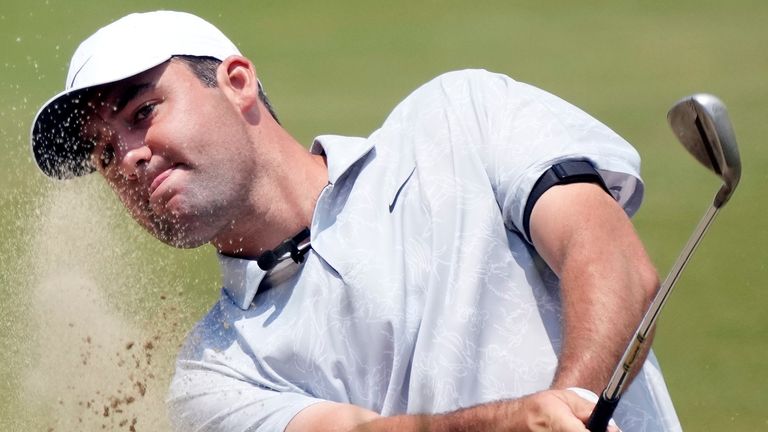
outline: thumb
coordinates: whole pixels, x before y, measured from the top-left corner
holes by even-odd
[[[589,418],[598,399],[597,395],[590,391],[582,388],[572,387],[563,392],[564,401],[568,404],[571,409],[576,416],[585,423]]]

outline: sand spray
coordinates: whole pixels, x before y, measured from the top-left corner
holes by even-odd
[[[14,258],[12,290],[24,312],[16,314],[16,323],[5,329],[14,332],[12,361],[18,394],[10,398],[13,418],[0,419],[0,430],[84,431],[165,431],[170,429],[164,402],[168,385],[173,372],[173,360],[184,335],[201,311],[199,306],[190,308],[183,293],[186,285],[195,281],[179,279],[170,282],[161,276],[163,263],[153,260],[140,245],[155,241],[135,226],[126,229],[124,225],[130,223],[110,191],[96,177],[55,184],[40,193],[33,216],[24,221],[23,252]]]

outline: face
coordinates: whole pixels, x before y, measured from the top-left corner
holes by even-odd
[[[92,162],[117,194],[134,219],[162,241],[177,247],[195,247],[210,241],[237,220],[239,208],[246,200],[257,165],[243,117],[229,96],[219,88],[205,87],[185,64],[173,60],[105,89],[92,99],[93,112],[84,131],[85,136],[94,142]]]

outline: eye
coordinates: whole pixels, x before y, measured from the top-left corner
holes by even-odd
[[[145,120],[151,116],[155,110],[157,104],[152,102],[153,103],[146,103],[138,108],[134,113],[132,120],[132,124],[138,124]]]
[[[110,144],[106,144],[102,149],[98,156],[98,160],[99,164],[102,169],[106,169],[112,162],[115,158],[115,154],[113,146]]]
[[[100,170],[106,170],[115,159],[115,154],[114,149],[112,145],[108,143],[104,144],[103,145],[94,140],[95,145],[93,150],[91,154],[91,160],[94,165]]]
[[[91,160],[94,166],[101,170],[106,170],[115,159],[115,153],[114,148],[109,139],[105,139],[104,133],[98,132],[94,136],[86,138],[92,143],[93,147],[91,154]]]

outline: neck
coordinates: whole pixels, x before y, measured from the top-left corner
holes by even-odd
[[[261,255],[264,251],[276,248],[285,240],[296,235],[304,228],[310,226],[318,197],[327,183],[328,175],[324,156],[311,154],[286,133],[280,138],[281,144],[269,146],[272,150],[261,148],[256,151],[274,151],[272,159],[259,169],[260,173],[255,175],[247,204],[240,206],[241,210],[229,225],[215,236],[212,243],[220,253],[230,256],[253,259]],[[273,138],[270,142],[279,142]]]

